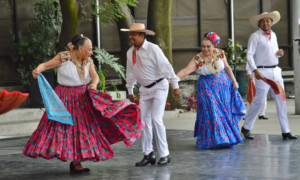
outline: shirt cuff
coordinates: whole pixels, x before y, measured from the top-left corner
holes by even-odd
[[[179,89],[179,85],[177,81],[176,83],[172,83],[173,87],[173,89]]]
[[[257,69],[257,66],[255,64],[254,68],[250,68],[251,73],[252,72],[256,69]]]
[[[132,89],[128,89],[128,93],[129,95],[133,95],[133,87]]]

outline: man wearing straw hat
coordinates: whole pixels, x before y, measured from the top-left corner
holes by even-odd
[[[139,90],[140,94],[139,106],[141,110],[141,118],[145,123],[145,128],[143,132],[142,143],[142,148],[144,155],[142,161],[136,163],[136,166],[145,166],[149,164],[153,165],[157,162],[153,150],[152,142],[153,138],[152,126],[153,127],[156,140],[157,149],[160,159],[157,165],[165,165],[169,163],[171,159],[167,143],[165,127],[162,120],[164,112],[169,86],[168,79],[172,83],[174,90],[174,95],[179,97],[180,93],[178,82],[180,80],[175,74],[173,68],[160,48],[156,45],[146,40],[146,35],[156,35],[153,31],[145,29],[145,25],[140,23],[133,23],[130,29],[122,29],[120,30],[129,32],[129,36],[132,47],[127,52],[126,83],[129,95],[129,101],[134,102],[133,88],[135,83],[138,82],[141,86]]]
[[[271,12],[265,12],[259,15],[254,16],[250,18],[250,23],[255,27],[260,27],[256,32],[252,33],[248,41],[247,61],[250,71],[254,73],[255,77],[254,79],[256,88],[255,89],[256,93],[241,131],[246,139],[254,139],[250,131],[252,129],[259,111],[268,92],[270,88],[268,84],[263,81],[263,78],[267,78],[272,80],[276,82],[284,88],[283,80],[281,74],[281,70],[278,66],[278,58],[284,55],[284,51],[278,48],[277,38],[275,33],[271,29],[272,26],[277,23],[280,19],[280,15],[278,11]],[[286,108],[286,102],[282,99],[280,94],[276,95],[272,89],[272,95],[276,102],[277,109],[277,113],[280,123],[282,134],[284,140],[289,139],[297,139],[297,137],[293,136],[290,132]]]

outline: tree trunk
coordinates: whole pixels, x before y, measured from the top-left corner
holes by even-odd
[[[148,13],[147,28],[154,31],[156,33],[155,36],[149,36],[148,38],[154,43],[160,46],[162,49],[164,53],[169,60],[172,65],[172,54],[171,33],[171,16],[172,0],[150,0],[149,3],[148,9]]]
[[[62,15],[63,20],[61,33],[59,39],[58,51],[62,51],[66,49],[66,45],[71,41],[72,37],[76,35],[78,32],[78,27],[80,22],[79,11],[77,0],[60,0],[60,3]]]
[[[172,4],[172,0],[150,0],[149,3],[148,8],[148,12],[147,29],[153,30],[156,33],[155,36],[149,36],[148,38],[154,43],[160,46],[162,49],[166,57],[167,57],[171,64],[173,64],[172,57],[172,47],[171,36],[172,38],[171,31],[171,20]],[[171,85],[170,87],[167,102],[171,103],[171,107],[172,109],[176,108],[180,108],[181,106],[178,98],[173,97],[173,89]]]
[[[134,19],[133,18],[129,9],[126,4],[117,3],[116,1],[113,1],[119,9],[123,12],[125,16],[124,16],[120,19],[116,21],[119,32],[120,41],[121,49],[120,60],[119,60],[121,65],[122,65],[126,68],[127,55],[127,51],[131,46],[130,44],[129,33],[120,31],[121,28],[125,28],[129,29]],[[122,80],[122,89],[124,89],[125,91],[126,87],[125,86],[126,82],[123,78]]]

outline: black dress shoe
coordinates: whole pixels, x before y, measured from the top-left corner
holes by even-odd
[[[270,119],[264,115],[260,116],[259,115],[259,119],[264,119],[262,120]]]
[[[242,126],[241,133],[244,135],[245,139],[249,139],[253,140],[254,138],[255,137],[251,136],[251,134],[250,130],[248,130],[243,127]]]
[[[160,158],[159,162],[157,164],[161,166],[163,166],[169,163],[170,163],[171,159],[170,155],[168,155],[168,156]]]
[[[76,166],[81,165],[80,163],[75,165],[73,164],[73,160],[70,164],[70,172],[73,174],[79,174],[86,173],[90,172],[90,169],[88,168],[84,168],[80,170],[75,169]]]
[[[283,139],[283,140],[292,139],[297,139],[297,137],[292,135],[290,132],[288,133],[282,133]]]
[[[139,162],[138,162],[134,165],[138,167],[141,166],[145,166],[150,163],[151,165],[155,165],[156,161],[156,156],[155,158],[154,152],[152,152],[148,155],[145,155],[143,159]]]

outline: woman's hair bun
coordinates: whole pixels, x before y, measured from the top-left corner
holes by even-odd
[[[72,42],[71,40],[73,47],[74,45],[74,49],[78,49],[79,46],[83,46],[86,40],[87,40],[89,39],[81,34],[79,34],[75,35],[72,39]]]
[[[78,44],[78,43],[81,39],[82,37],[83,39],[83,35],[82,34],[79,34],[75,35],[72,39],[72,44],[74,45]]]

